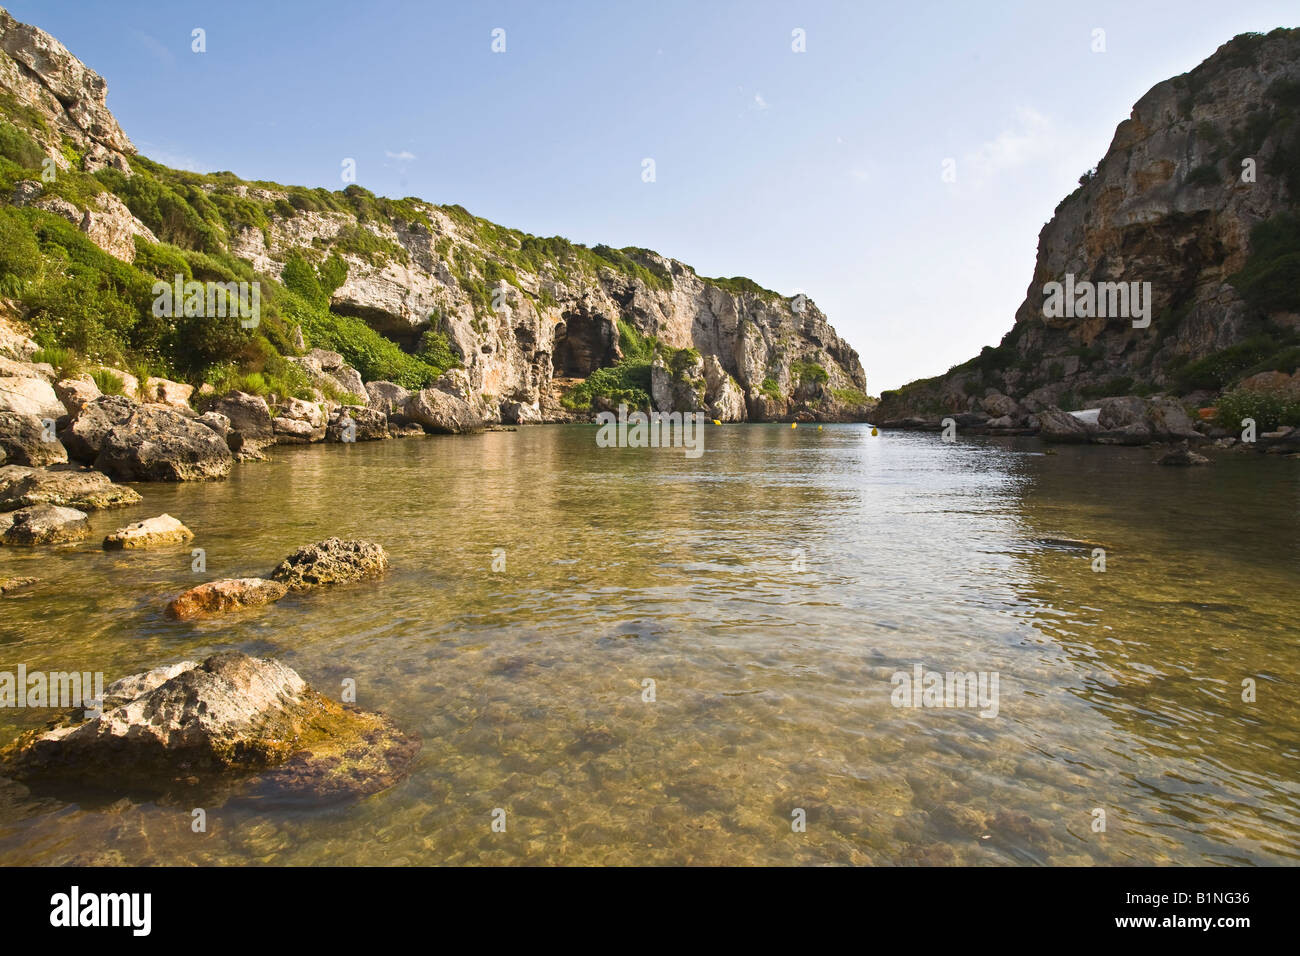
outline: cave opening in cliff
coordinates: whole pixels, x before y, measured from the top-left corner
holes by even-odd
[[[555,374],[559,377],[585,378],[599,368],[614,364],[616,360],[615,348],[616,340],[613,323],[603,316],[572,312],[566,312],[555,328],[554,363]]]

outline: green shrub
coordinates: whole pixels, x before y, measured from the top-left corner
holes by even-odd
[[[836,388],[831,390],[831,394],[835,399],[843,404],[853,406],[863,406],[868,404],[870,400],[864,392],[856,388],[848,387],[850,388]]]
[[[1243,376],[1246,370],[1257,366],[1268,357],[1279,352],[1279,342],[1271,335],[1257,335],[1184,366],[1174,376],[1176,387],[1183,392],[1202,390],[1220,390]]]
[[[774,400],[780,400],[782,395],[779,383],[773,377],[766,377],[762,382],[760,386],[760,392],[767,397]]]
[[[107,369],[97,369],[90,374],[99,391],[105,395],[124,395],[125,386],[121,377]]]
[[[798,385],[827,383],[829,376],[825,368],[819,364],[810,360],[800,360],[792,363],[791,374]]]
[[[1239,389],[1221,396],[1217,403],[1217,420],[1219,425],[1231,431],[1242,429],[1241,421],[1246,418],[1254,418],[1258,432],[1274,431],[1281,425],[1300,425],[1300,400],[1284,396],[1275,392],[1248,391]]]
[[[597,369],[585,380],[569,391],[562,399],[563,405],[574,410],[589,410],[594,398],[601,397],[614,406],[625,404],[634,409],[648,409],[650,405],[650,383],[651,367],[649,361],[624,361],[614,366]]]
[[[1293,311],[1300,311],[1300,217],[1283,212],[1259,224],[1251,231],[1251,251],[1243,269],[1229,278],[1230,282],[1252,306],[1265,313]]]

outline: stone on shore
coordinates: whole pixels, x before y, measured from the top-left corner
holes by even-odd
[[[224,579],[203,584],[187,590],[169,602],[165,610],[166,616],[179,620],[187,620],[224,614],[229,612],[264,606],[283,598],[288,590],[284,583],[260,578],[242,578],[238,579]]]
[[[330,419],[326,434],[326,440],[332,442],[384,440],[390,438],[387,415],[364,406],[342,406]],[[351,422],[350,429],[347,422]]]
[[[229,447],[213,430],[177,410],[161,405],[134,406],[128,417],[108,432],[94,465],[117,480],[135,481],[188,481],[225,479],[234,461]]]
[[[269,408],[265,400],[259,396],[239,391],[232,391],[212,404],[209,409],[222,415],[228,420],[228,432],[225,436],[231,452],[239,456],[241,460],[262,458],[260,450],[275,443],[275,435]]]
[[[319,586],[337,584],[379,575],[389,568],[388,554],[379,544],[357,540],[344,540],[333,537],[317,543],[300,548],[288,556],[272,573],[272,578],[285,584],[293,591],[305,591]]]
[[[80,510],[42,503],[0,515],[0,544],[27,546],[64,543],[82,539],[89,534],[88,516]]]
[[[103,543],[104,550],[129,550],[149,548],[177,544],[191,539],[195,536],[181,521],[165,513],[159,516],[132,523],[106,536]]]
[[[54,729],[29,732],[0,752],[0,767],[6,775],[34,783],[52,779],[75,780],[118,789],[169,782],[193,784],[195,776],[214,784],[230,774],[257,773],[249,783],[260,797],[279,795],[329,802],[377,792],[402,779],[421,744],[418,738],[401,733],[384,715],[345,707],[313,690],[292,668],[274,660],[254,658],[237,651],[224,651],[197,663],[188,661],[125,678],[105,687],[102,713],[95,715],[81,710],[68,713]]]
[[[131,488],[115,484],[101,472],[69,466],[49,469],[15,465],[0,466],[0,512],[41,504],[49,504],[82,510],[93,510],[125,506],[139,502],[142,497]]]
[[[58,434],[70,457],[85,464],[94,464],[109,434],[114,427],[128,420],[138,406],[135,402],[123,396],[101,396],[87,402],[77,411],[73,413],[68,424]]]
[[[50,383],[41,378],[27,377],[0,377],[0,411],[7,411],[44,418],[56,419],[66,413],[64,407]]]
[[[0,447],[5,453],[5,460],[14,464],[35,466],[65,463],[68,459],[67,451],[55,434],[52,419],[42,419],[32,415],[0,411]]]

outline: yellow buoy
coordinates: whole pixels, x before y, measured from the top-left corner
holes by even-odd
[[[873,437],[878,435],[879,433],[877,428],[873,426],[871,433]]]
[[[714,425],[721,425],[720,421],[715,419],[713,422]]]
[[[793,422],[791,424],[791,428],[793,429],[797,427],[797,423]]]
[[[820,431],[823,430],[821,425],[818,425],[818,429],[816,430]]]

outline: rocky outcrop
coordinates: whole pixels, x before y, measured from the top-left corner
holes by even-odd
[[[167,513],[159,516],[132,523],[110,534],[104,539],[103,546],[104,550],[134,550],[178,544],[192,539],[195,535],[181,522]]]
[[[112,427],[104,439],[94,466],[116,480],[135,481],[190,481],[223,479],[228,476],[233,460],[229,447],[211,429],[178,411],[165,406],[146,405],[134,407],[125,419]]]
[[[286,585],[276,581],[258,578],[222,579],[206,583],[187,590],[170,602],[165,609],[166,616],[179,620],[189,620],[220,615],[235,611],[264,606],[283,598],[288,590]]]
[[[101,714],[73,711],[54,729],[27,733],[0,753],[4,774],[31,782],[68,778],[121,788],[145,782],[200,778],[255,772],[257,784],[326,800],[354,797],[384,789],[401,778],[419,748],[419,740],[401,733],[385,716],[342,706],[312,689],[294,670],[278,662],[227,650],[198,663],[187,661],[124,678],[104,689]]]
[[[132,489],[114,483],[106,476],[96,471],[71,467],[46,469],[11,465],[0,466],[0,511],[8,511],[40,504],[49,504],[86,511],[126,506],[141,501],[140,495]]]
[[[357,540],[345,540],[333,537],[321,542],[300,548],[286,558],[272,573],[272,579],[284,583],[293,591],[307,591],[320,586],[338,584],[380,575],[387,571],[389,564],[388,554],[378,544]]]
[[[82,511],[49,504],[39,504],[0,514],[0,543],[8,545],[36,545],[57,544],[79,540],[89,535],[88,516]]]
[[[129,173],[126,157],[135,152],[129,140],[106,105],[107,87],[104,80],[75,57],[58,41],[40,29],[17,21],[6,11],[0,9],[0,85],[26,106],[41,115],[46,136],[43,145],[61,168],[67,168],[68,160],[62,154],[63,137],[67,137],[77,147],[88,152],[87,169],[110,165]]]
[[[1296,212],[1300,194],[1297,156],[1300,152],[1300,119],[1295,112],[1294,91],[1300,83],[1300,30],[1279,29],[1265,36],[1247,33],[1232,40],[1190,72],[1158,84],[1137,101],[1129,118],[1119,124],[1107,153],[1042,228],[1032,280],[1011,330],[998,345],[943,375],[882,394],[878,419],[932,418],[974,407],[992,393],[1013,397],[1035,413],[1045,406],[1095,407],[1097,398],[1141,391],[1191,399],[1196,389],[1226,387],[1236,370],[1271,357],[1263,345],[1244,363],[1225,350],[1242,344],[1276,342],[1276,360],[1295,365],[1285,350],[1300,331],[1300,317],[1250,302],[1241,289],[1241,276],[1257,247],[1254,229],[1265,221]],[[1187,431],[1180,420],[1155,426],[1169,435]],[[1052,283],[1061,283],[1062,308],[1052,306]],[[1077,290],[1068,310],[1063,303],[1066,286]],[[1132,300],[1133,282],[1144,298],[1139,309]],[[1140,426],[1118,439],[1138,441]]]
[[[1162,456],[1157,463],[1164,466],[1191,466],[1208,464],[1210,459],[1190,450],[1188,442],[1184,441],[1180,447]]]

